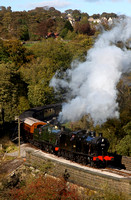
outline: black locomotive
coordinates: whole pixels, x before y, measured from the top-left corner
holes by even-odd
[[[26,140],[27,140],[37,146],[46,151],[66,158],[79,163],[96,167],[104,167],[108,165],[116,165],[120,166],[121,164],[121,159],[117,157],[117,161],[115,156],[108,153],[109,146],[109,142],[106,137],[105,139],[101,133],[97,137],[94,131],[78,130],[80,131],[71,131],[62,126],[62,127],[57,126],[50,123],[43,123],[43,122],[30,117],[24,121],[24,133]]]

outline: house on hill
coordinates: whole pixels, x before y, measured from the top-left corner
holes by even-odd
[[[46,34],[46,39],[51,38],[57,38],[59,35],[59,33],[55,32],[57,33],[52,32],[48,32],[47,36]]]
[[[72,26],[74,25],[75,21],[75,20],[71,14],[69,14],[65,17],[68,19]]]

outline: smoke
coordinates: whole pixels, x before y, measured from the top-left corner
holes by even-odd
[[[104,123],[109,118],[119,118],[119,107],[117,101],[117,93],[116,86],[120,79],[121,75],[131,69],[131,51],[127,49],[125,44],[131,37],[131,18],[126,18],[122,19],[119,19],[112,30],[103,32],[95,43],[92,49],[89,50],[87,55],[86,62],[82,63],[72,63],[72,67],[66,71],[65,75],[63,79],[58,79],[55,75],[51,81],[50,85],[54,87],[55,90],[59,90],[59,88],[67,89],[66,99],[66,103],[63,104],[62,109],[59,115],[59,119],[61,122],[70,121],[75,121],[81,119],[82,116],[90,114],[90,115],[93,120],[95,125]],[[123,49],[120,48],[115,44],[120,41],[124,42],[123,43]]]

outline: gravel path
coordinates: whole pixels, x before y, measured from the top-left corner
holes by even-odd
[[[33,149],[35,149],[29,145],[31,144],[21,144],[20,147],[20,157],[21,157],[25,158],[26,156],[26,149],[30,150]],[[18,157],[19,153],[19,151],[15,151],[15,152],[5,154],[11,156]]]

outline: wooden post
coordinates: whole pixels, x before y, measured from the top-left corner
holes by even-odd
[[[20,154],[20,118],[18,116],[18,142],[19,148],[18,155],[19,159],[21,157]]]
[[[4,110],[1,105],[0,103],[0,111],[2,118],[2,131],[4,135],[4,123],[5,125],[4,116]]]
[[[19,145],[18,154],[18,158],[22,157],[20,155],[20,120],[19,116],[15,116],[15,120],[18,120],[18,147]]]

